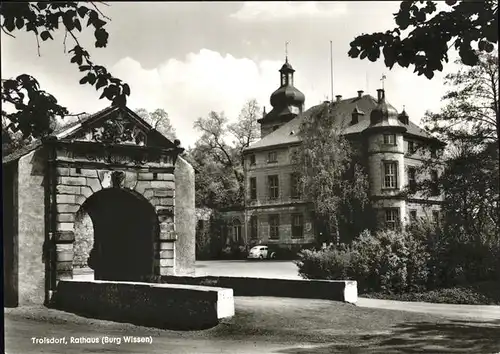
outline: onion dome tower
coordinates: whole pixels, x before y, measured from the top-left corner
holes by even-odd
[[[257,121],[261,124],[261,137],[265,136],[302,113],[305,100],[304,94],[294,86],[294,73],[295,71],[292,66],[288,61],[288,57],[286,57],[285,62],[279,71],[280,73],[280,87],[270,95],[270,105],[274,108]]]

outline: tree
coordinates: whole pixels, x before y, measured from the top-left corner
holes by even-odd
[[[145,108],[139,108],[134,112],[138,115],[151,125],[155,129],[171,140],[174,141],[176,138],[176,133],[175,129],[172,125],[167,112],[163,109],[159,108],[154,111],[150,113]]]
[[[448,51],[452,46],[458,51],[463,64],[473,67],[479,63],[479,58],[475,49],[489,53],[494,52],[494,44],[498,43],[498,4],[497,0],[467,1],[446,0],[446,3],[451,9],[437,13],[436,1],[401,1],[400,9],[394,16],[397,27],[384,33],[363,34],[355,38],[350,44],[349,56],[353,58],[368,59],[373,62],[379,59],[381,50],[384,56],[384,64],[391,69],[396,64],[406,68],[413,63],[415,67],[415,72],[430,79],[434,76],[435,71],[442,71],[444,62],[448,63]],[[402,37],[404,30],[407,35]]]
[[[244,105],[236,122],[231,125],[224,113],[210,112],[207,117],[197,119],[193,127],[202,133],[194,148],[189,152],[190,160],[198,171],[197,200],[204,206],[215,208],[227,206],[244,206],[244,193],[243,150],[258,139],[259,135],[257,119],[260,108],[255,100],[249,100]]]
[[[260,132],[259,125],[257,121],[260,117],[261,112],[260,107],[255,99],[251,99],[245,103],[241,111],[237,122],[229,125],[228,129],[235,139],[233,143],[238,151],[241,161],[241,165],[243,165],[243,150],[254,142],[260,139]]]
[[[332,106],[324,105],[309,115],[304,116],[299,133],[301,144],[292,151],[292,162],[299,176],[304,198],[312,203],[316,217],[325,225],[325,231],[333,237],[333,241],[338,244],[341,237],[341,223],[349,220],[361,224],[363,219],[362,215],[368,201],[368,180],[361,164],[356,157],[356,151],[342,134],[342,122],[338,122],[333,115]],[[357,214],[357,220],[352,220],[352,214]],[[347,240],[347,235],[341,238]]]
[[[131,94],[129,86],[111,75],[106,68],[93,62],[88,51],[80,45],[76,33],[84,31],[82,26],[86,21],[86,27],[94,28],[95,48],[103,48],[107,46],[109,34],[104,27],[110,19],[102,13],[96,3],[106,4],[102,2],[57,2],[2,2],[0,6],[0,13],[2,21],[0,28],[7,35],[15,38],[14,33],[24,30],[33,33],[37,41],[38,51],[40,56],[40,41],[53,40],[53,33],[60,30],[65,31],[64,46],[66,53],[66,42],[68,34],[76,45],[67,52],[71,54],[71,63],[78,65],[79,70],[85,73],[79,84],[88,84],[102,91],[100,98],[107,98],[115,105],[126,105],[126,97]],[[69,115],[67,108],[60,106],[55,97],[45,91],[41,90],[38,81],[28,74],[21,74],[15,78],[7,79],[2,79],[2,103],[9,103],[13,112],[7,114],[7,110],[2,110],[2,118],[8,119],[7,131],[12,132],[20,131],[24,139],[37,138],[51,133],[51,120],[58,116],[62,118]]]
[[[456,73],[448,74],[445,78],[445,84],[452,88],[443,97],[444,106],[440,112],[435,114],[427,111],[424,121],[427,129],[434,134],[438,134],[440,138],[450,143],[466,140],[473,144],[484,147],[485,143],[498,141],[500,134],[499,95],[499,66],[498,55],[479,53],[479,64],[473,67],[462,66]],[[457,59],[457,64],[462,63]]]
[[[442,170],[437,183],[444,199],[440,228],[439,243],[443,245],[439,259],[444,259],[446,272],[443,279],[453,282],[461,276],[473,281],[490,278],[494,274],[500,274],[500,265],[498,261],[500,253],[500,184],[499,155],[498,56],[479,52],[479,65],[472,67],[463,66],[455,73],[447,75],[445,83],[452,89],[442,98],[445,104],[439,113],[427,112],[424,121],[428,131],[435,134],[448,143],[446,154],[440,159],[429,158],[421,167],[421,173],[428,176],[431,170]],[[436,182],[422,178],[417,189],[428,196],[436,186]]]

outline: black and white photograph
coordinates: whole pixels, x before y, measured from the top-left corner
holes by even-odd
[[[492,0],[402,1],[189,1],[4,1],[0,2],[1,64],[4,354],[77,354],[81,353],[170,354],[500,353],[500,143],[498,32],[498,0]]]

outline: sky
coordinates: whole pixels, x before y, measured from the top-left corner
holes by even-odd
[[[306,109],[330,98],[330,40],[332,45],[334,96],[355,97],[359,89],[374,96],[382,84],[381,77],[385,74],[384,86],[387,100],[400,112],[404,106],[412,121],[418,124],[426,110],[439,111],[441,98],[448,88],[443,85],[443,75],[458,68],[451,62],[431,80],[413,73],[413,67],[387,69],[381,60],[373,62],[348,57],[349,44],[357,35],[395,28],[394,15],[400,6],[398,1],[350,2],[112,2],[100,7],[103,13],[112,19],[105,27],[110,34],[108,47],[95,49],[92,30],[79,34],[79,40],[89,52],[94,62],[107,67],[110,72],[131,85],[131,95],[127,104],[130,109],[144,108],[150,111],[160,108],[166,109],[183,147],[192,146],[200,134],[193,127],[194,120],[208,115],[210,111],[224,112],[231,122],[236,120],[245,102],[254,98],[270,112],[269,96],[279,87],[279,70],[285,59],[285,42],[289,42],[288,57],[295,70],[295,86],[306,95]],[[111,104],[105,99],[99,100],[100,93],[90,86],[77,83],[82,76],[75,64],[70,63],[70,54],[64,52],[64,32],[58,33],[52,41],[42,42],[38,57],[36,40],[32,33],[19,32],[14,39],[1,34],[1,78],[7,78],[26,73],[36,77],[42,88],[53,95],[73,113],[93,113]],[[71,49],[74,44],[68,37],[66,46]],[[442,2],[438,8],[447,8]]]

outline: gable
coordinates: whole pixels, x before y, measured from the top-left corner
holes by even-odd
[[[56,135],[58,139],[65,140],[69,140],[106,143],[124,145],[150,146],[165,147],[176,147],[174,143],[153,128],[150,124],[126,107],[115,107],[111,106],[82,120],[76,124],[64,129]]]
[[[97,142],[112,143],[120,145],[152,146],[156,147],[165,148],[179,147],[177,143],[171,141],[134,112],[126,107],[111,106],[84,118],[80,118],[78,122],[70,124],[51,134],[61,140],[71,140],[89,142]],[[36,139],[31,143],[7,155],[2,156],[2,165],[19,159],[19,158],[43,145],[42,139]],[[141,140],[144,136],[145,140]]]

